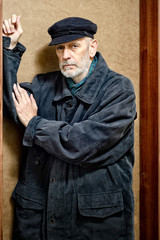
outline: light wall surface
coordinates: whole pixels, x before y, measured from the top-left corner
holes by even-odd
[[[58,62],[55,54],[54,47],[47,47],[50,41],[50,37],[47,32],[48,27],[60,19],[72,16],[84,17],[89,19],[98,24],[98,31],[95,37],[99,41],[98,49],[102,54],[110,68],[126,76],[131,79],[135,87],[137,108],[138,117],[135,123],[135,156],[134,179],[133,183],[135,199],[135,240],[139,240],[139,0],[83,0],[79,1],[71,0],[42,0],[3,0],[3,15],[4,19],[8,19],[12,13],[16,13],[17,15],[21,15],[21,20],[24,32],[20,42],[25,45],[27,50],[22,59],[22,62],[19,70],[18,77],[18,82],[31,81],[36,74],[45,72],[52,71],[58,68]],[[12,191],[17,183],[22,145],[21,143],[22,137],[22,133],[17,126],[5,119],[4,124],[3,176],[3,234],[4,240],[11,240],[13,217],[13,204],[11,198]]]

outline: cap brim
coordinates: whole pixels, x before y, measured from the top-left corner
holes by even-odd
[[[69,34],[71,35],[66,35],[57,37],[53,39],[49,45],[50,46],[64,43],[68,42],[81,38],[85,37],[87,35],[75,34]]]

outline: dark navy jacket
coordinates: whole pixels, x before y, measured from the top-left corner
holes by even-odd
[[[36,75],[32,83],[25,83],[21,84],[29,93],[33,93],[38,106],[38,116],[32,118],[24,132],[23,142],[24,152],[21,162],[21,172],[19,181],[13,193],[15,201],[15,216],[14,235],[13,239],[22,240],[134,240],[133,220],[134,216],[134,200],[132,190],[132,170],[134,163],[134,120],[136,115],[134,87],[129,79],[109,69],[101,54],[97,52],[98,63],[94,71],[76,97],[72,95],[68,88],[65,77],[59,71]],[[11,94],[19,65],[21,57],[25,48],[19,43],[13,51],[4,49],[4,115],[19,124]],[[10,39],[6,38],[4,43],[5,47]]]

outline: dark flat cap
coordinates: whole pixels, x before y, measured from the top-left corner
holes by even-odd
[[[52,40],[49,46],[54,45],[55,45],[67,42],[88,36],[89,37],[94,38],[94,34],[96,33],[97,29],[97,25],[91,21],[87,19],[76,17],[70,17],[61,20],[53,24],[48,30],[48,32],[51,36]]]

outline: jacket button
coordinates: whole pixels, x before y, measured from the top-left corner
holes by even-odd
[[[50,180],[51,182],[52,183],[53,183],[57,180],[53,177],[52,176]]]
[[[35,160],[35,165],[39,165],[39,160]]]
[[[50,220],[50,224],[54,224],[55,223],[55,219],[54,218],[50,218],[49,222]]]

